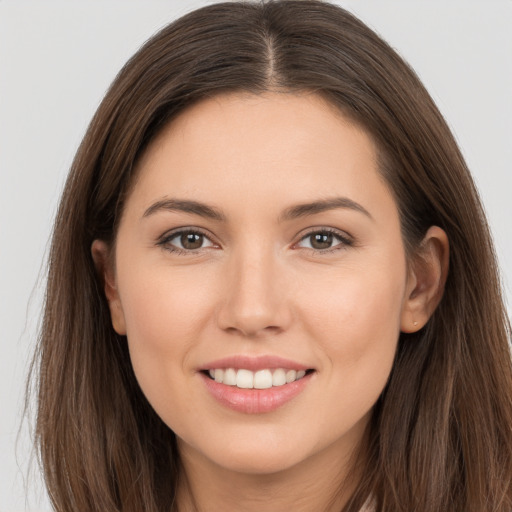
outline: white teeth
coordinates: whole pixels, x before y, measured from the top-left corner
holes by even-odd
[[[270,370],[259,370],[254,375],[254,388],[259,389],[266,389],[271,388],[273,383],[272,380],[272,374]]]
[[[272,385],[275,386],[280,386],[286,384],[286,375],[285,370],[281,369],[276,369],[273,374],[272,379]]]
[[[290,383],[296,380],[297,372],[294,370],[288,370],[286,373],[286,382],[289,383]]]
[[[240,369],[236,370],[233,368],[221,369],[217,368],[208,370],[210,377],[219,383],[232,386],[236,386],[243,389],[267,389],[273,387],[277,387],[291,383],[302,378],[306,375],[306,371],[302,370],[287,370],[280,368],[274,370],[268,369],[260,370],[255,372],[245,369]]]
[[[234,386],[236,386],[237,382],[237,373],[233,368],[229,368],[224,371],[223,383],[227,385]]]
[[[240,388],[247,389],[253,388],[254,376],[253,372],[245,369],[241,369],[237,371],[236,386]]]

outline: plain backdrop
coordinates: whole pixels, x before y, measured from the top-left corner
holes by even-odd
[[[149,36],[169,21],[194,8],[211,2],[178,0],[156,1],[50,1],[0,0],[0,396],[0,512],[49,511],[50,507],[44,493],[36,465],[29,471],[31,448],[28,422],[22,422],[23,393],[29,358],[34,346],[44,290],[44,257],[60,192],[74,154],[92,115],[112,79],[123,64]],[[336,2],[353,11],[383,36],[418,72],[454,131],[480,189],[494,235],[510,312],[512,281],[512,171],[512,0],[369,1]]]

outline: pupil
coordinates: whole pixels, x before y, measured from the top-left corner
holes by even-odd
[[[181,235],[181,242],[182,246],[186,249],[191,249],[189,250],[197,249],[201,247],[203,242],[203,236],[198,234],[191,233]]]
[[[313,248],[318,249],[325,249],[331,247],[332,243],[333,235],[330,233],[318,233],[313,235],[311,244]]]

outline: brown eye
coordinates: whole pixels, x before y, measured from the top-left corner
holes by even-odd
[[[297,247],[309,249],[321,252],[324,251],[328,251],[332,249],[340,249],[347,246],[351,246],[352,242],[349,238],[335,232],[328,230],[320,230],[318,231],[311,232],[302,238],[297,245]]]
[[[162,239],[159,244],[167,250],[171,252],[182,252],[193,251],[213,247],[214,245],[212,241],[205,235],[200,232],[188,230],[184,231],[176,232]]]
[[[200,234],[194,233],[185,233],[180,236],[181,245],[184,249],[191,250],[198,249],[202,247],[204,240],[204,236]]]
[[[316,233],[310,236],[310,243],[312,248],[317,249],[327,249],[331,247],[333,242],[333,238],[334,238],[332,233]]]

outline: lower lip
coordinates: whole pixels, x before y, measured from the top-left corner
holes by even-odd
[[[306,375],[300,379],[291,383],[265,389],[244,389],[219,383],[205,375],[200,373],[210,394],[219,402],[223,405],[233,410],[247,414],[258,414],[271,412],[276,410],[294,398],[302,392],[309,383],[313,372]]]

